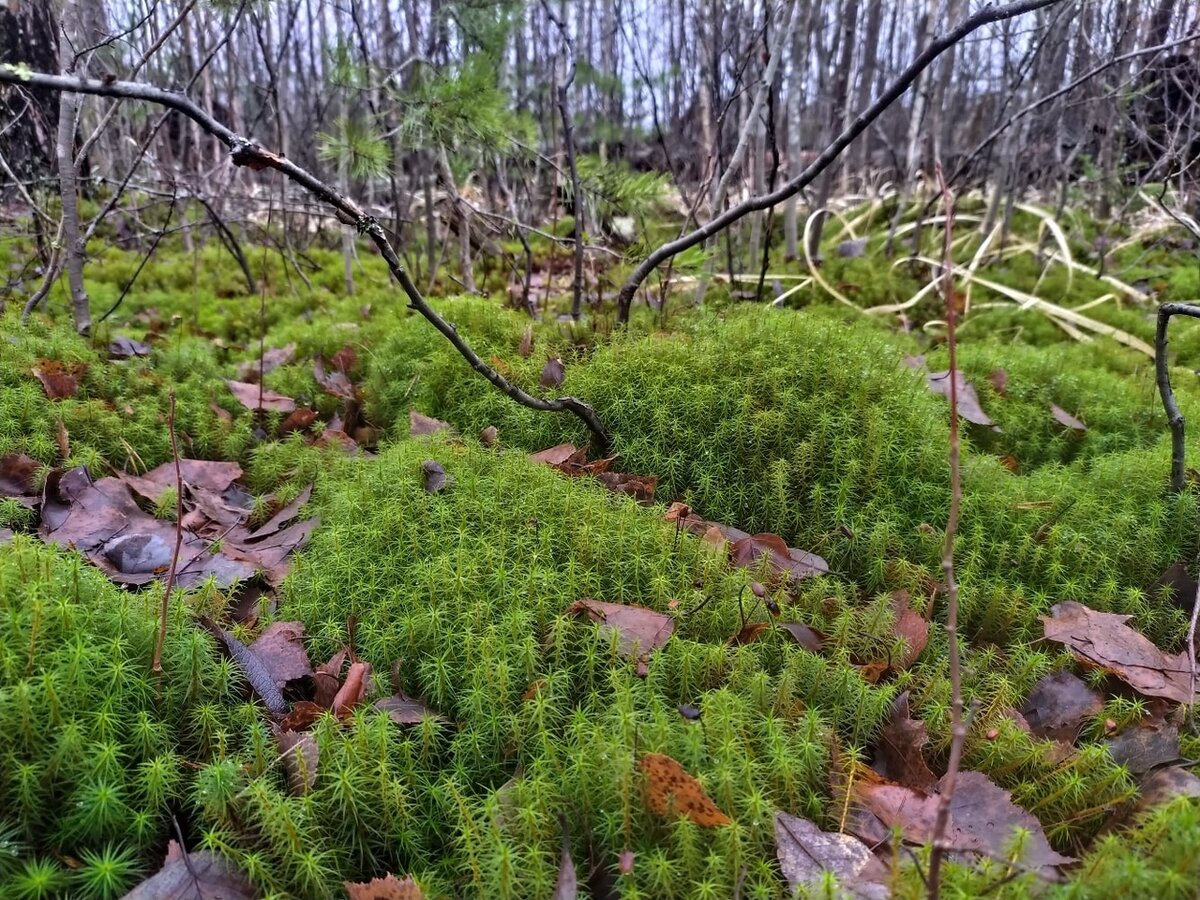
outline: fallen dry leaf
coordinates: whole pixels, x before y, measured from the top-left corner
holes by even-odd
[[[148,357],[152,351],[149,344],[124,336],[118,336],[111,341],[108,347],[108,354],[111,359],[130,359],[136,357]]]
[[[556,468],[561,466],[580,452],[575,445],[570,443],[563,443],[530,455],[531,461],[548,465]]]
[[[1104,709],[1104,699],[1098,692],[1091,689],[1080,678],[1065,670],[1061,670],[1045,677],[1036,685],[1020,711],[1032,734],[1044,739],[1074,743],[1088,718],[1099,714]]]
[[[998,430],[991,419],[983,411],[974,388],[968,383],[960,370],[956,370],[955,375],[956,399],[958,415],[969,422]],[[951,385],[948,371],[927,373],[927,385],[930,390],[949,398]]]
[[[625,473],[601,472],[595,475],[611,492],[631,495],[637,502],[652,505],[657,487],[657,476],[638,476]]]
[[[703,786],[672,757],[656,753],[648,753],[643,756],[639,764],[646,776],[645,804],[648,810],[659,816],[682,815],[701,827],[713,827],[732,823],[730,819],[720,810],[704,791]]]
[[[647,671],[648,657],[652,652],[666,643],[673,633],[676,622],[672,617],[641,606],[617,604],[585,599],[573,602],[566,612],[571,616],[585,616],[599,625],[602,634],[616,634],[618,650],[625,659],[636,659],[638,676],[644,677]]]
[[[821,650],[825,637],[821,632],[802,623],[779,623],[778,627],[784,631],[801,647],[815,654]]]
[[[1177,726],[1158,720],[1131,727],[1115,737],[1104,742],[1115,762],[1126,767],[1132,774],[1139,775],[1169,764],[1181,762],[1180,734]]]
[[[823,831],[810,821],[778,811],[775,815],[775,830],[776,850],[781,872],[793,892],[820,887],[827,872],[835,875],[841,888],[854,897],[863,900],[886,900],[891,895],[888,888],[889,870],[862,841],[850,835]]]
[[[242,670],[248,684],[262,700],[269,711],[278,716],[282,716],[288,713],[288,705],[268,670],[259,657],[243,644],[231,633],[217,625],[209,618],[202,616],[199,622],[220,641],[230,656]]]
[[[314,359],[313,374],[316,381],[326,393],[347,401],[356,401],[358,396],[356,389],[343,370],[325,371],[323,358],[319,355]]]
[[[771,626],[771,622],[758,622],[754,623],[749,623],[742,627],[729,641],[729,645],[742,645],[751,643],[759,639]]]
[[[284,436],[294,433],[306,431],[314,424],[318,417],[318,410],[306,407],[299,407],[287,416],[279,425],[279,435]]]
[[[322,715],[328,711],[328,707],[319,705],[310,701],[302,700],[295,703],[289,713],[281,719],[279,726],[282,731],[291,731],[298,732],[307,731]]]
[[[180,476],[186,485],[202,488],[217,494],[222,494],[243,475],[243,469],[235,462],[192,459],[179,459]],[[142,475],[118,473],[118,478],[152,503],[158,503],[165,491],[176,488],[176,474],[175,463],[171,461],[162,464]]]
[[[430,494],[436,494],[445,488],[449,482],[449,478],[443,466],[434,460],[425,460],[422,465],[424,476],[424,490]]]
[[[296,404],[293,399],[271,390],[263,389],[260,403],[260,386],[252,383],[231,380],[227,380],[226,383],[234,397],[247,409],[254,411],[259,409],[277,412],[290,413],[296,409]]]
[[[1200,797],[1200,778],[1185,768],[1174,766],[1150,772],[1139,785],[1140,795],[1135,811],[1135,815],[1180,797]]]
[[[881,730],[873,766],[874,770],[888,780],[919,791],[930,791],[938,784],[938,778],[929,768],[923,754],[929,740],[925,722],[911,718],[909,691],[904,691],[892,703],[888,721]]]
[[[386,713],[393,722],[400,725],[418,725],[428,718],[441,720],[440,716],[434,711],[419,701],[398,693],[379,700],[374,704],[375,708]]]
[[[87,366],[79,363],[66,365],[56,360],[41,359],[32,370],[32,374],[40,381],[47,397],[53,400],[68,399],[77,393],[80,379],[86,371]]]
[[[797,580],[830,572],[827,562],[815,554],[789,547],[778,534],[758,533],[733,541],[729,549],[730,563],[737,567],[756,568],[760,560],[765,558],[771,571],[777,576],[793,578]]]
[[[339,719],[348,715],[360,704],[364,697],[368,686],[371,667],[369,663],[363,662],[352,662],[347,673],[346,679],[335,696],[330,709]]]
[[[36,488],[36,474],[40,466],[38,462],[24,453],[16,453],[0,457],[0,497],[14,499],[26,506],[33,506],[39,498]]]
[[[496,426],[488,426],[480,431],[479,436],[480,441],[488,448],[493,448],[499,443],[499,433]]]
[[[414,409],[410,409],[409,413],[410,429],[410,437],[430,435],[444,432],[452,434],[452,429],[448,422],[425,415]]]
[[[365,883],[343,882],[349,900],[423,900],[424,895],[415,881],[409,876],[401,880],[390,874]]]
[[[317,668],[313,675],[314,689],[314,702],[324,709],[330,709],[341,685],[341,671],[347,657],[347,649],[342,649],[333,655],[328,661]]]
[[[258,656],[277,685],[281,687],[288,682],[313,675],[313,671],[303,641],[305,628],[302,622],[273,622],[250,646],[250,650]]]
[[[541,387],[549,389],[561,386],[565,379],[565,367],[563,361],[558,357],[551,357],[545,364],[541,373],[539,381]]]
[[[171,840],[162,868],[125,895],[124,900],[250,900],[258,895],[247,880],[233,869],[224,858],[211,851],[194,851],[185,855],[177,841]]]
[[[335,369],[347,375],[357,362],[357,354],[353,345],[347,344],[333,354],[330,361]]]
[[[575,900],[578,896],[578,880],[575,866],[570,853],[569,838],[564,816],[563,823],[562,845],[560,857],[560,867],[558,876],[551,900]]]
[[[1056,421],[1070,430],[1082,433],[1088,430],[1086,425],[1080,420],[1055,404],[1051,404],[1050,409],[1052,415]]]
[[[1064,644],[1084,663],[1112,673],[1147,697],[1159,697],[1181,703],[1194,702],[1186,652],[1174,655],[1166,654],[1145,637],[1125,624],[1132,616],[1100,612],[1074,602],[1063,602],[1052,607],[1050,616],[1040,616],[1044,624],[1046,638]]]
[[[276,730],[276,737],[280,752],[288,777],[290,792],[296,796],[303,796],[311,790],[316,780],[319,762],[319,749],[314,737],[310,733],[285,730]]]
[[[292,362],[297,346],[293,343],[281,348],[266,349],[261,358],[261,371],[264,375],[273,371],[277,368]],[[250,383],[258,383],[260,371],[260,359],[254,359],[242,363],[238,369],[238,378],[242,381]]]
[[[998,368],[991,371],[988,376],[988,380],[996,393],[1001,396],[1007,396],[1009,375],[1006,370],[1002,368]]]

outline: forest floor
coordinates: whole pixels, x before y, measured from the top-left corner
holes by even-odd
[[[941,551],[950,502],[945,301],[930,287],[937,264],[883,251],[886,210],[858,206],[830,223],[823,266],[773,265],[765,282],[776,303],[743,301],[747,284],[715,282],[698,308],[687,284],[661,310],[638,305],[628,331],[617,332],[607,309],[564,322],[569,250],[538,245],[539,320],[510,308],[502,270],[480,280],[490,297],[440,296],[433,302],[486,361],[538,396],[574,395],[591,403],[614,436],[611,457],[596,458],[577,419],[522,409],[483,381],[404,299],[365,250],[347,296],[339,253],[314,247],[286,261],[274,247],[247,247],[258,292],[215,242],[190,253],[166,240],[113,314],[87,340],[74,335],[61,291],[25,326],[10,303],[0,350],[0,792],[0,897],[116,897],[150,876],[139,897],[196,879],[200,896],[650,897],[925,896],[929,839],[952,734]],[[1197,489],[1169,494],[1170,441],[1153,371],[1156,302],[1200,298],[1197,251],[1150,224],[1105,236],[1082,214],[1058,224],[1033,207],[1019,210],[1007,241],[980,236],[966,204],[959,212],[964,507],[956,545],[969,736],[950,822],[943,896],[1194,897],[1200,884],[1200,747],[1186,647],[1198,536]],[[1172,324],[1173,383],[1185,415],[1200,408],[1200,330],[1190,319]],[[144,251],[108,248],[87,266],[93,309],[108,309],[138,269]],[[150,666],[175,538],[184,540],[160,675]],[[21,268],[28,246],[0,243],[0,272]],[[929,228],[923,253],[939,259],[937,228]],[[354,884],[391,876],[369,894]]]

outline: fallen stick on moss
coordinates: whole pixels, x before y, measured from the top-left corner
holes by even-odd
[[[601,454],[610,447],[611,437],[591,406],[578,398],[567,396],[548,400],[536,397],[511,382],[480,358],[458,333],[455,326],[441,317],[429,304],[408,274],[378,221],[364,212],[356,203],[289,159],[266,149],[257,143],[237,133],[209,114],[186,95],[137,82],[90,79],[36,72],[7,63],[0,66],[0,82],[40,88],[60,93],[69,92],[151,102],[181,113],[229,148],[232,163],[254,170],[274,169],[334,209],[338,219],[371,239],[407,297],[411,306],[436,328],[476,371],[502,392],[521,405],[536,411],[572,413],[587,426]]]

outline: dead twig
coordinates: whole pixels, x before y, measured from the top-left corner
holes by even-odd
[[[167,627],[170,598],[176,578],[178,561],[183,539],[183,487],[179,454],[175,426],[176,404],[176,391],[172,388],[169,395],[168,425],[176,476],[176,539],[167,579],[163,594],[160,616],[160,625],[152,663],[152,671],[156,676],[162,673],[162,656]]]

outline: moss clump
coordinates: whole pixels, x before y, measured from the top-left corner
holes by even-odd
[[[20,847],[20,865],[0,865],[0,894],[7,896],[55,896],[68,887],[77,896],[113,897],[122,895],[159,856],[189,776],[186,761],[210,755],[223,742],[238,683],[229,665],[216,659],[208,636],[189,627],[177,607],[164,651],[164,676],[156,681],[148,671],[157,627],[154,592],[136,596],[119,592],[78,556],[40,547],[19,536],[0,550],[0,797],[7,840]],[[83,860],[84,866],[68,872],[59,862],[65,855]]]

